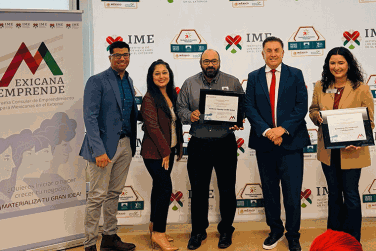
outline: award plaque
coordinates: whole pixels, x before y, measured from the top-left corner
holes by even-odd
[[[330,110],[320,111],[320,114],[323,120],[322,126],[325,148],[328,149],[344,148],[350,145],[359,146],[367,146],[374,145],[374,140],[370,121],[367,107],[360,107],[358,108],[354,108]]]
[[[236,125],[239,127],[243,127],[243,106],[244,94],[228,91],[205,89],[200,89],[200,99],[199,108],[200,112],[203,116],[203,123],[215,125],[220,125],[224,123],[231,125]]]

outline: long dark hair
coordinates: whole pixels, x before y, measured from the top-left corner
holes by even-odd
[[[331,72],[330,73],[329,63],[331,56],[336,55],[340,55],[344,57],[347,62],[349,69],[348,67],[347,78],[351,81],[352,85],[352,88],[355,90],[364,80],[361,67],[358,63],[356,59],[348,49],[344,47],[335,47],[329,51],[326,57],[325,62],[323,67],[322,78],[321,80],[323,88],[323,92],[327,92],[326,91],[330,85],[334,83],[335,79]]]
[[[153,62],[149,68],[148,70],[147,79],[147,90],[150,94],[154,101],[157,108],[161,108],[168,116],[171,119],[171,115],[170,110],[167,103],[158,86],[156,86],[153,80],[153,73],[157,65],[164,65],[167,69],[169,73],[169,81],[166,87],[166,92],[172,103],[175,111],[176,113],[176,105],[177,95],[174,84],[174,76],[169,64],[160,59],[157,59],[159,60]]]

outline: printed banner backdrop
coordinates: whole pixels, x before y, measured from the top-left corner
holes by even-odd
[[[322,68],[326,54],[333,47],[344,46],[350,49],[363,67],[368,83],[376,99],[376,69],[374,59],[376,51],[376,18],[373,11],[376,7],[376,2],[367,0],[345,1],[261,0],[162,0],[158,1],[148,0],[138,1],[134,0],[102,1],[92,1],[93,19],[94,74],[109,68],[108,47],[113,41],[123,40],[131,45],[131,57],[128,71],[133,79],[138,97],[146,93],[146,76],[148,68],[154,60],[163,59],[170,64],[174,73],[176,86],[181,87],[185,79],[201,71],[199,63],[200,53],[209,47],[218,51],[221,57],[221,70],[237,77],[246,89],[247,74],[263,66],[264,62],[261,53],[263,40],[270,35],[280,37],[284,43],[284,63],[301,69],[307,86],[310,104],[315,82],[321,78]],[[236,221],[260,220],[264,218],[263,200],[259,175],[254,150],[247,148],[250,126],[247,120],[244,131],[236,132],[238,140],[237,196],[238,202]],[[139,126],[138,154],[133,160],[120,205],[119,219],[121,224],[137,224],[149,222],[151,179],[139,154],[143,133]],[[316,157],[317,145],[317,129],[307,115],[306,120],[310,133],[312,145],[304,149],[305,153],[304,179],[301,198],[302,218],[323,218],[327,216],[327,197],[328,191],[325,178]],[[173,186],[168,222],[190,222],[190,186],[187,174],[186,159],[175,165],[172,172]],[[362,196],[363,216],[376,216],[376,179],[374,147],[371,147],[372,157],[372,166],[362,170],[360,189]],[[215,222],[219,219],[218,194],[215,173],[213,172],[210,199],[209,221]],[[185,126],[185,141],[189,140],[189,126]],[[354,17],[353,13],[361,13]]]
[[[2,227],[0,231],[1,239],[0,250],[28,250],[76,240],[83,238],[83,217],[86,199],[85,188],[85,163],[78,155],[84,133],[82,113],[83,82],[82,47],[82,12],[10,11],[6,12],[0,11],[0,34],[3,39],[0,51],[0,113],[1,121],[0,154],[0,222]]]

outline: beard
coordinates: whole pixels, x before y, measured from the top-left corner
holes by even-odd
[[[218,74],[220,66],[219,68],[218,66],[218,69],[213,68],[215,67],[208,67],[205,69],[202,67],[201,67],[203,72],[206,77],[211,79],[216,77],[217,73]]]

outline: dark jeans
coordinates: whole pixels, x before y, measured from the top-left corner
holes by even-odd
[[[168,214],[170,198],[171,197],[172,189],[171,173],[174,161],[175,152],[175,148],[172,148],[171,151],[169,163],[169,169],[165,170],[162,166],[162,159],[143,159],[146,167],[153,180],[151,195],[151,210],[150,221],[153,222],[153,231],[165,233],[166,229],[166,223]]]
[[[362,220],[361,201],[359,193],[359,182],[361,173],[361,169],[341,169],[340,150],[332,150],[330,167],[322,162],[322,168],[326,178],[329,192],[328,199],[328,215],[327,228],[333,230],[342,231],[350,234],[360,241]]]
[[[232,226],[236,210],[236,193],[235,189],[237,161],[237,146],[235,137],[232,133],[223,138],[215,138],[203,139],[195,137],[191,138],[188,144],[188,159],[187,168],[190,181],[192,194],[191,203],[191,209],[192,231],[193,235],[206,232],[206,229],[209,225],[208,217],[209,197],[209,191],[212,172],[214,166],[216,174],[218,187],[220,198],[220,208],[221,220],[218,226],[219,233],[233,233],[234,227]]]
[[[273,150],[268,152],[256,151],[256,155],[262,186],[266,218],[266,221],[271,230],[271,234],[278,235],[283,234],[285,227],[286,229],[286,238],[289,240],[300,238],[301,207],[301,201],[300,197],[301,193],[303,174],[303,150],[300,149],[293,151],[286,150],[281,147],[274,147]],[[286,226],[284,227],[281,219],[280,184],[281,182],[283,197],[283,202],[286,214]]]

